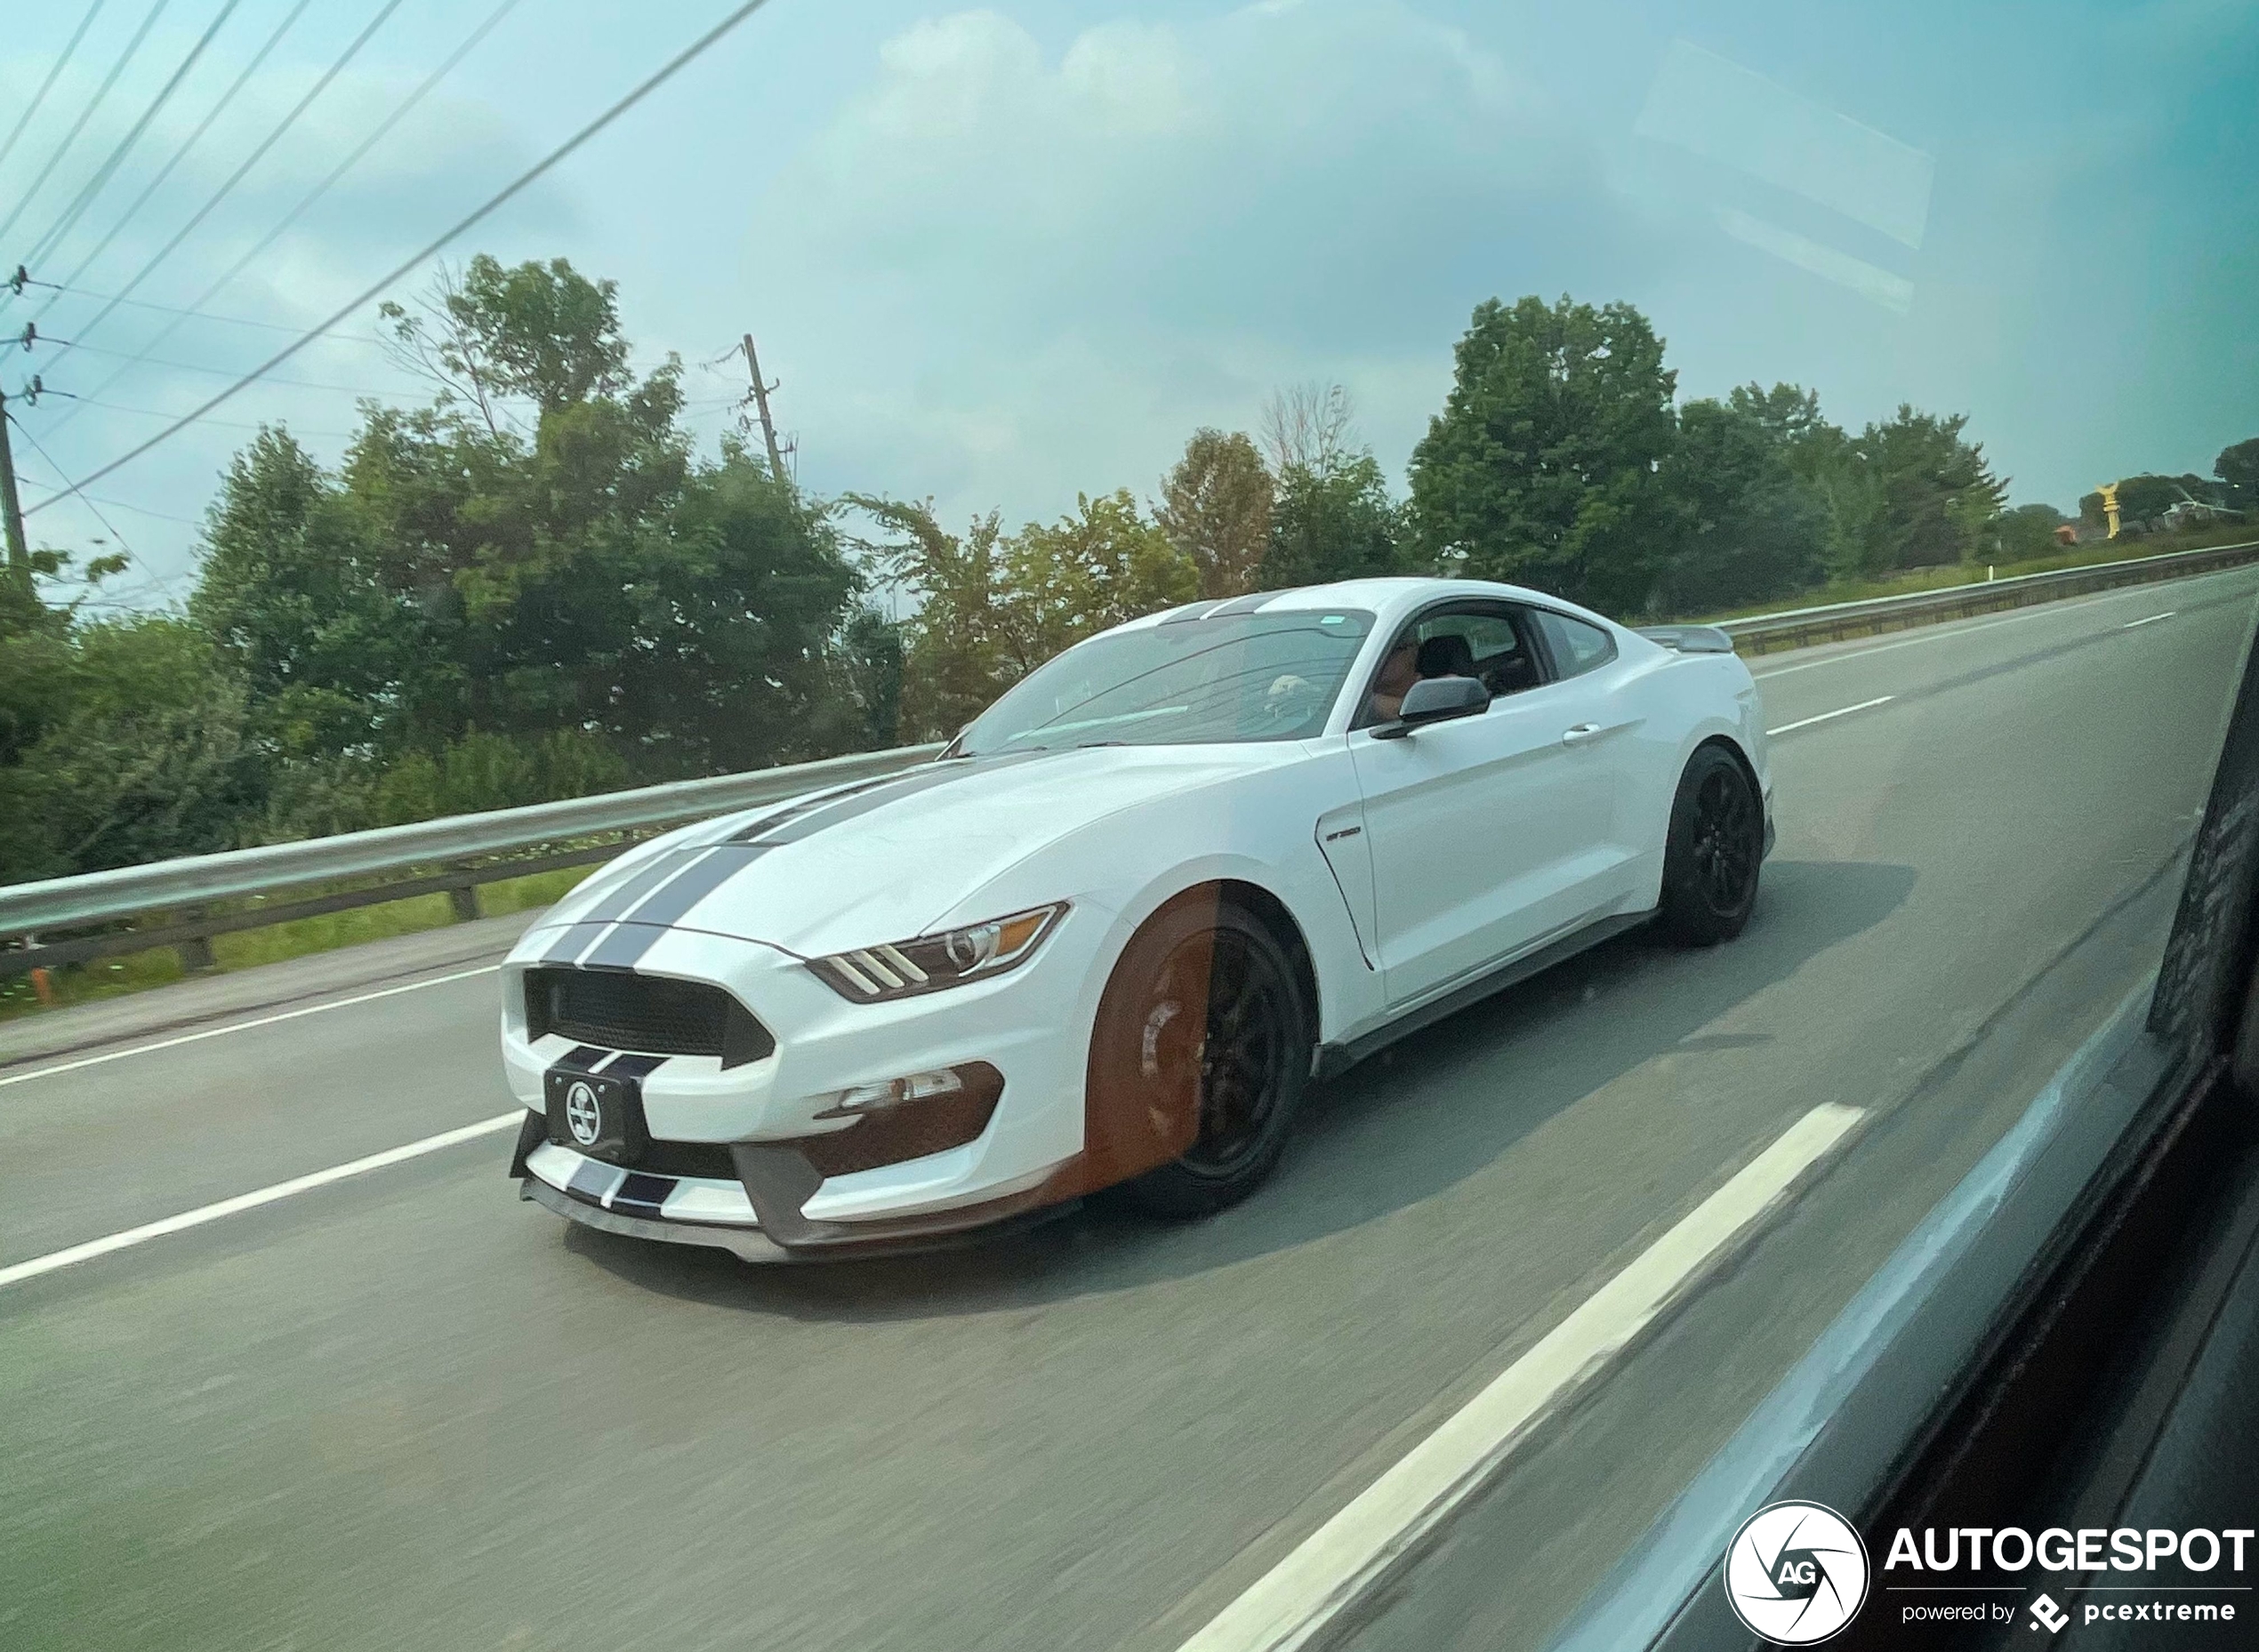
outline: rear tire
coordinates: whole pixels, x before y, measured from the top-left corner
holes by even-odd
[[[1123,1182],[1120,1191],[1128,1201],[1154,1215],[1182,1218],[1212,1214],[1242,1200],[1266,1179],[1278,1162],[1309,1079],[1313,1022],[1292,958],[1266,925],[1236,905],[1194,901],[1163,911],[1132,940],[1107,986],[1094,1027],[1089,1079],[1111,1107],[1182,1117],[1188,1107],[1197,1125],[1192,1144],[1179,1158]]]
[[[1744,929],[1755,904],[1764,845],[1763,806],[1753,783],[1737,758],[1719,745],[1705,745],[1695,751],[1684,773],[1673,803],[1667,840],[1659,918],[1662,931],[1680,943],[1702,947],[1734,938]]]

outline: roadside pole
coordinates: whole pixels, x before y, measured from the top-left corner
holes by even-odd
[[[786,478],[782,454],[773,421],[768,395],[769,389],[774,388],[764,381],[759,365],[753,340],[749,332],[743,335],[742,343],[752,381],[752,392],[755,400],[774,478],[781,482]]]
[[[29,554],[24,529],[16,475],[12,459],[10,427],[12,418],[4,392],[0,392],[0,517],[4,517],[9,575],[26,591],[32,589],[33,581]]]

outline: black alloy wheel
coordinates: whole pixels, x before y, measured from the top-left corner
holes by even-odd
[[[1754,907],[1763,850],[1764,826],[1761,802],[1741,763],[1722,747],[1708,745],[1697,750],[1683,775],[1674,802],[1667,842],[1660,917],[1666,930],[1685,943],[1701,945],[1729,940],[1741,932]]]
[[[1178,1159],[1131,1179],[1123,1190],[1131,1201],[1156,1213],[1178,1216],[1210,1214],[1243,1199],[1271,1172],[1281,1154],[1308,1078],[1313,1035],[1301,987],[1289,955],[1265,925],[1234,905],[1194,902],[1163,912],[1128,949],[1109,990],[1096,1036],[1109,1046],[1103,1069],[1133,1090],[1142,1109],[1195,1121],[1196,1137]]]
[[[1290,985],[1246,934],[1226,927],[1203,938],[1210,943],[1208,1011],[1204,1039],[1186,1056],[1197,1060],[1199,1137],[1180,1162],[1195,1175],[1228,1179],[1261,1151],[1270,1121],[1276,1116],[1286,1095],[1284,1075],[1290,1059]]]

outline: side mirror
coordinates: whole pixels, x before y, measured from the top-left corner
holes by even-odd
[[[1373,729],[1374,738],[1401,738],[1427,725],[1480,714],[1487,710],[1492,697],[1478,679],[1467,677],[1449,677],[1418,680],[1404,694],[1396,721]]]

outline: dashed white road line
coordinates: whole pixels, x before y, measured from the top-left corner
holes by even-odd
[[[11,1074],[0,1074],[0,1087],[51,1077],[133,1056],[165,1050],[234,1032],[249,1030],[496,972],[501,966],[492,965],[434,976],[342,998],[210,1028],[160,1040]]]
[[[1184,1644],[1180,1652],[1289,1652],[1317,1636],[1337,1613],[1483,1485],[1490,1469],[1543,1415],[1598,1375],[1636,1337],[1765,1221],[1867,1116],[1862,1110],[1824,1103],[1803,1116],[1745,1167],[1640,1255]]]
[[[1800,719],[1766,731],[1768,738],[1774,737],[1890,702],[1896,696],[1885,694],[1853,705]]]
[[[2165,611],[2167,612],[2150,615],[2125,623],[2119,629],[2134,629],[2174,617],[2178,611]]]
[[[0,1269],[0,1288],[80,1263],[141,1245],[315,1189],[366,1174],[512,1127],[526,1117],[521,1109],[275,1184]]]

